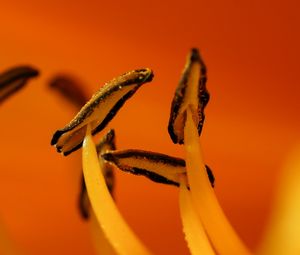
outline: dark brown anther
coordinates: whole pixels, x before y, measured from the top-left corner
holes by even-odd
[[[198,132],[200,137],[205,117],[204,113],[204,109],[207,104],[209,100],[209,96],[208,92],[206,88],[206,82],[207,78],[206,73],[206,67],[197,49],[192,49],[187,59],[187,62],[183,72],[182,77],[176,90],[175,95],[172,102],[171,111],[168,128],[169,133],[172,140],[175,143],[184,144],[184,128],[186,117],[186,111],[189,107],[192,112],[194,120],[198,128]]]
[[[38,76],[39,72],[35,69],[28,66],[20,66],[18,67],[12,68],[0,74],[0,103],[6,99],[8,97],[20,89],[26,84],[29,79]]]
[[[154,182],[179,186],[180,180],[180,176],[186,175],[186,165],[184,160],[179,158],[173,157],[163,154],[158,153],[139,150],[122,150],[117,151],[109,151],[101,155],[105,160],[117,166],[120,170],[131,173],[137,175],[141,175],[146,177]],[[209,167],[206,166],[207,173],[212,186],[214,186],[214,177],[212,172]]]
[[[147,68],[145,69],[141,69],[128,72],[114,79],[107,83],[97,92],[91,98],[82,108],[71,122],[63,128],[55,132],[51,141],[51,145],[55,145],[57,151],[62,153],[66,156],[80,148],[84,139],[87,125],[90,124],[92,130],[92,134],[94,135],[104,129],[109,122],[116,114],[123,105],[137,90],[141,85],[151,81],[153,77],[153,72]]]
[[[205,165],[205,166],[207,173],[208,177],[212,187],[216,186],[215,185],[215,178],[212,171],[208,165]]]
[[[115,133],[113,129],[110,129],[102,138],[96,147],[99,159],[100,164],[108,189],[113,196],[113,194],[115,179],[112,165],[107,162],[104,162],[103,158],[100,155],[108,151],[114,150],[116,149],[115,142]],[[88,197],[84,179],[82,175],[81,182],[81,189],[79,197],[79,207],[80,213],[83,219],[88,219],[90,215],[90,202]]]
[[[83,85],[75,79],[72,77],[68,75],[57,75],[50,80],[49,84],[50,88],[54,89],[56,91],[65,98],[79,108],[81,108],[88,100],[88,98],[83,90]]]

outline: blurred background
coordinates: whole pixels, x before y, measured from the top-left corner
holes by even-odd
[[[208,68],[208,88],[212,97],[206,111],[206,120],[202,135],[202,141],[206,162],[213,170],[216,178],[216,192],[222,207],[240,236],[253,251],[257,246],[272,208],[273,193],[278,181],[280,170],[289,152],[300,139],[299,36],[299,4],[296,0],[276,1],[236,1],[132,1],[39,1],[35,0],[19,1],[5,1],[0,2],[0,71],[21,64],[29,64],[41,70],[41,77],[29,82],[27,86],[0,106],[1,126],[0,197],[0,218],[14,242],[27,254],[71,254],[75,255],[94,254],[88,223],[81,220],[77,208],[81,169],[81,150],[65,158],[49,145],[52,134],[72,119],[75,109],[47,87],[48,80],[57,73],[71,74],[83,83],[86,94],[90,95],[107,81],[131,69],[149,67],[155,71],[155,78],[152,83],[144,85],[125,105],[108,127],[116,129],[118,149],[132,148],[156,151],[184,158],[183,148],[172,144],[167,131],[171,102],[184,65],[187,53],[191,47],[199,47]],[[176,188],[152,183],[142,177],[136,177],[117,171],[116,195],[117,205],[128,222],[148,247],[156,254],[188,254],[181,229],[178,206],[178,192]]]

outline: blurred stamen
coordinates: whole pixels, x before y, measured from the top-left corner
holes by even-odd
[[[12,68],[0,74],[0,103],[2,102],[11,95],[18,91],[19,90],[23,87],[24,87],[28,80],[34,77],[38,76],[39,72],[35,69],[27,66],[22,66],[18,67]]]

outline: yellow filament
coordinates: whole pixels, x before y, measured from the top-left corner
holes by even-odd
[[[215,253],[209,241],[202,224],[199,218],[194,209],[191,195],[186,186],[184,181],[181,177],[180,184],[180,190],[179,201],[181,217],[182,222],[183,226],[183,233],[184,231],[186,242],[187,240],[188,247],[192,255],[214,255]]]
[[[107,188],[100,166],[95,146],[91,136],[91,130],[88,124],[86,134],[83,145],[83,152],[82,156],[83,164],[83,171],[88,194],[94,213],[99,224],[105,235],[117,254],[124,255],[139,255],[150,254],[150,253],[133,232],[124,220],[112,198]]]
[[[259,254],[268,255],[300,255],[300,148],[298,148],[292,156],[284,170],[280,179],[280,185],[276,195],[278,195],[267,231],[259,251]]]
[[[251,254],[242,242],[230,224],[217,200],[213,189],[208,179],[202,157],[202,154],[199,141],[197,128],[192,118],[192,114],[189,108],[187,110],[187,117],[184,130],[184,137],[186,153],[186,162],[188,181],[190,186],[192,198],[196,211],[199,215],[208,236],[217,253],[221,255],[238,255]]]
[[[91,223],[90,221],[91,227],[91,231],[94,245],[96,252],[96,254],[103,255],[116,255],[116,253],[106,237],[98,222],[94,213],[93,210],[90,210],[91,218],[90,216]]]

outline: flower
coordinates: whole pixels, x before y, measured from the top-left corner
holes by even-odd
[[[129,103],[114,124],[118,133],[118,147],[153,150],[161,147],[161,152],[183,157],[177,146],[173,146],[166,134],[166,126],[173,89],[178,80],[183,58],[191,45],[197,45],[203,49],[203,54],[209,67],[209,84],[212,100],[206,112],[207,120],[202,136],[206,162],[212,167],[217,178],[215,190],[226,214],[244,241],[253,249],[257,244],[271,208],[271,198],[283,158],[298,138],[299,122],[295,116],[299,116],[298,97],[297,55],[298,41],[296,37],[297,21],[295,3],[288,1],[284,6],[268,1],[262,3],[208,2],[195,2],[189,5],[154,2],[146,6],[139,2],[129,2],[117,10],[114,3],[96,4],[75,3],[71,7],[67,1],[58,5],[54,2],[40,4],[32,0],[25,3],[16,1],[2,4],[1,12],[1,30],[5,40],[1,40],[1,70],[19,63],[33,63],[43,70],[43,78],[35,81],[0,108],[2,120],[2,154],[6,153],[1,161],[1,181],[1,217],[13,237],[29,254],[65,254],[73,249],[74,254],[92,253],[87,225],[81,222],[76,210],[77,190],[80,176],[78,167],[80,159],[62,159],[47,145],[52,132],[69,120],[74,113],[45,88],[45,79],[58,70],[69,71],[83,78],[88,86],[84,89],[89,95],[102,83],[124,71],[136,68],[136,65],[151,64],[159,78]],[[159,255],[171,252],[188,253],[182,236],[177,205],[177,191],[118,173],[117,203],[127,219],[141,238]],[[128,121],[134,123],[133,117],[141,109],[144,113],[139,120],[156,136],[155,140],[138,126],[134,128],[122,124]],[[161,226],[161,235],[165,236],[164,245],[157,239],[154,224],[157,220]],[[158,98],[156,85],[162,89]],[[14,137],[17,144],[12,144],[10,137]],[[15,150],[18,145],[18,153],[7,153]],[[163,124],[154,127],[153,122]],[[136,203],[131,203],[134,196]],[[57,245],[52,246],[54,239]]]

